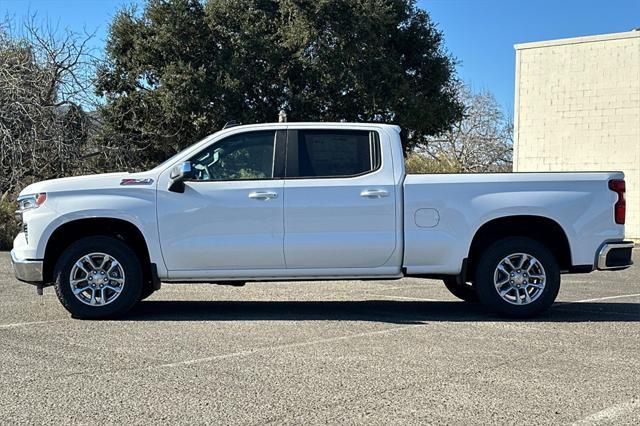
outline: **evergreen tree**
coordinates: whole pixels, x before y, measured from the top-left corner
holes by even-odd
[[[131,9],[121,11],[113,21],[107,46],[108,65],[102,67],[98,76],[98,91],[107,101],[102,113],[103,123],[102,133],[103,143],[121,154],[121,161],[139,168],[145,163],[157,162],[220,128],[227,121],[233,119],[246,123],[275,121],[280,110],[287,111],[290,121],[353,121],[394,123],[402,126],[405,150],[423,141],[426,136],[441,133],[461,116],[462,108],[455,97],[454,62],[444,49],[442,36],[425,11],[417,8],[414,0],[207,0],[148,0],[141,14]]]

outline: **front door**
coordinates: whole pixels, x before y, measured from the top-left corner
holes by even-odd
[[[285,267],[283,249],[283,180],[275,169],[276,142],[284,144],[285,132],[267,131],[257,131],[234,134],[214,143],[190,158],[192,168],[196,173],[195,179],[186,182],[184,194],[167,191],[166,170],[160,180],[158,191],[157,215],[162,252],[168,271],[191,271],[281,269]]]

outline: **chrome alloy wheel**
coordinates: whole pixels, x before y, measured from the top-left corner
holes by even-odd
[[[94,306],[104,306],[116,300],[122,292],[125,282],[125,276],[124,271],[120,263],[113,257],[104,253],[91,253],[82,257],[76,261],[71,270],[69,280],[70,286],[73,293],[78,300],[87,305]]]
[[[546,282],[546,274],[543,266],[539,260],[529,254],[523,253],[515,253],[507,256],[500,261],[494,272],[494,286],[499,295],[507,302],[516,305],[526,305],[531,303],[538,299],[542,294],[544,290]]]

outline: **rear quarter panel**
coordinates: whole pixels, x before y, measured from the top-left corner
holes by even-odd
[[[404,265],[408,273],[456,274],[460,272],[463,259],[467,257],[473,237],[482,225],[494,219],[511,216],[523,215],[540,216],[554,220],[562,227],[569,241],[573,265],[592,265],[599,246],[605,241],[623,239],[625,226],[614,224],[613,205],[617,198],[616,194],[608,189],[608,179],[623,179],[622,172],[596,172],[591,173],[536,173],[407,175],[404,184],[404,236],[405,246]],[[431,209],[436,211],[433,220],[421,221],[425,211],[419,209]]]

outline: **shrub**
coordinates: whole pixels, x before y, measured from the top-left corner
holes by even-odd
[[[19,224],[15,218],[15,212],[16,208],[15,197],[10,196],[8,192],[0,196],[0,250],[7,250],[11,248],[15,237],[19,231]]]

